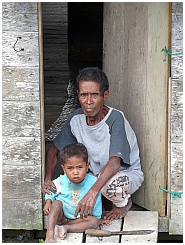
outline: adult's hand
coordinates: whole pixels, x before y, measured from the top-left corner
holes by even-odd
[[[96,200],[96,198],[98,193],[92,189],[90,189],[87,193],[80,201],[78,204],[78,205],[75,212],[74,216],[77,217],[78,213],[80,213],[80,218],[83,219],[83,217],[87,217],[88,215],[92,215],[92,211],[94,207]]]
[[[45,180],[45,181],[41,189],[41,190],[44,195],[47,194],[51,195],[51,192],[55,192],[54,193],[56,192],[56,187],[54,183],[50,180]]]
[[[53,143],[50,148],[48,150],[46,156],[46,169],[45,180],[43,185],[41,189],[42,193],[45,194],[51,194],[51,192],[56,192],[55,186],[53,182],[52,181],[52,177],[53,171],[57,161],[57,155],[59,151]]]

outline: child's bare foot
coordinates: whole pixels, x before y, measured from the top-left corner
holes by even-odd
[[[52,230],[48,231],[46,233],[46,238],[45,243],[54,243],[54,231]]]
[[[65,226],[58,226],[58,235],[61,240],[64,240],[67,235],[67,230]]]

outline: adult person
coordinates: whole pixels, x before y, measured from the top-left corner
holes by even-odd
[[[55,183],[57,189],[56,193],[51,193],[51,195],[45,194],[45,205],[43,210],[45,215],[48,215],[48,222],[45,243],[54,243],[54,235],[55,225],[59,224],[58,229],[58,233],[60,240],[64,240],[68,232],[83,232],[87,229],[92,228],[96,228],[100,225],[102,226],[110,224],[110,221],[101,219],[102,211],[102,197],[100,191],[96,199],[96,202],[91,215],[85,218],[81,219],[78,214],[77,218],[74,216],[78,203],[83,197],[91,187],[96,180],[96,177],[92,175],[87,173],[89,166],[87,149],[83,144],[79,143],[74,143],[68,145],[64,147],[60,153],[61,166],[65,174],[60,176],[52,181]]]
[[[48,151],[46,159],[46,173],[44,185],[42,187],[42,192],[46,193],[50,187],[55,185],[52,182],[52,176],[53,170],[56,164],[58,151],[62,149],[65,145],[76,142],[84,143],[88,151],[90,165],[89,169],[93,175],[98,176],[97,180],[84,197],[78,204],[75,214],[76,216],[79,212],[81,217],[91,215],[99,190],[109,200],[113,203],[112,208],[105,216],[104,219],[113,220],[123,218],[132,206],[131,196],[141,185],[144,179],[140,163],[139,150],[135,133],[122,112],[104,104],[109,95],[109,83],[106,74],[98,68],[94,67],[87,67],[80,71],[76,79],[77,83],[78,97],[81,107],[73,112],[68,118],[57,137],[54,139],[54,143]]]

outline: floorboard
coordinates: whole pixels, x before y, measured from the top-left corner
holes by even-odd
[[[153,243],[157,243],[158,233],[158,212],[156,211],[129,211],[124,219],[123,229],[124,231],[133,230],[153,230],[155,231],[150,234],[144,235],[122,235],[121,242],[122,243],[143,243],[148,242]]]
[[[87,235],[86,236],[86,243],[119,243],[120,236],[119,235],[106,237],[98,237]],[[120,231],[122,226],[122,219],[118,220],[116,220],[112,221],[111,225],[110,226],[106,226],[101,229],[107,230],[114,231]]]
[[[156,211],[129,211],[124,219],[116,220],[112,221],[110,226],[106,226],[101,229],[113,231],[119,231],[124,230],[122,231],[143,230],[152,230],[154,231],[150,234],[144,235],[114,235],[107,237],[98,237],[87,235],[85,237],[84,233],[68,233],[66,238],[65,240],[61,240],[58,236],[58,230],[56,225],[55,230],[55,243],[110,243],[157,243],[158,237],[158,212]]]
[[[58,236],[58,225],[56,225],[55,230],[55,238],[54,236],[55,243],[82,243],[83,241],[83,233],[68,233],[66,238],[65,240],[61,240]]]

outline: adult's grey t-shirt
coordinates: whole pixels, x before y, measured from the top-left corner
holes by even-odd
[[[74,111],[69,117],[62,128],[61,131],[55,139],[54,142],[55,146],[60,150],[66,145],[71,144],[69,143],[79,142],[84,144],[88,150],[90,166],[89,168],[93,175],[98,176],[102,169],[107,163],[110,157],[114,156],[118,156],[121,160],[121,164],[119,172],[124,172],[129,178],[129,188],[128,193],[133,194],[140,186],[144,179],[140,163],[139,150],[135,133],[134,132],[129,123],[122,112],[111,107],[107,107],[109,108],[108,114],[97,124],[93,126],[88,126],[86,122],[86,116],[81,108]]]

